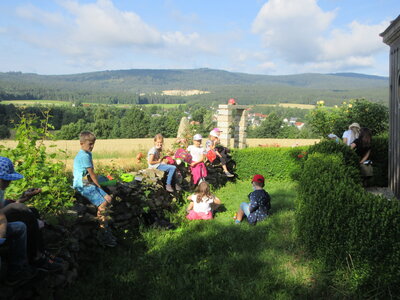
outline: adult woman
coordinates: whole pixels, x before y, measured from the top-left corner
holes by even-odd
[[[344,143],[348,145],[349,147],[353,142],[353,141],[359,137],[360,129],[360,125],[357,123],[352,123],[349,127],[349,129],[344,132],[342,138]]]

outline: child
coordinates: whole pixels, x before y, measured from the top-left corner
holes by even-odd
[[[217,159],[220,161],[224,172],[227,177],[234,177],[234,175],[229,172],[226,165],[227,159],[227,155],[226,151],[224,151],[226,148],[223,149],[223,151],[219,151],[221,147],[216,147],[219,143],[219,132],[213,130],[210,132],[209,139],[206,143],[206,147],[205,152],[207,153],[210,151],[214,151]],[[220,130],[217,128],[216,128],[216,129]]]
[[[190,145],[187,150],[189,151],[192,157],[192,161],[190,165],[192,175],[193,183],[196,185],[200,180],[204,179],[207,175],[207,170],[203,161],[204,161],[204,149],[205,148],[201,147],[202,137],[200,134],[196,134],[193,138],[193,145]]]
[[[36,189],[32,188],[23,193],[21,197],[16,201],[5,199],[4,198],[5,191],[12,181],[21,179],[24,177],[15,171],[11,160],[5,157],[0,157],[0,205],[1,213],[4,214],[9,224],[22,222],[26,231],[26,254],[29,263],[44,271],[56,272],[62,270],[62,265],[54,261],[56,260],[61,263],[60,258],[52,257],[44,249],[42,233],[41,234],[39,223],[43,223],[42,221],[38,220],[34,208],[29,208],[23,203],[31,198],[35,195],[41,192],[41,189]]]
[[[102,190],[95,174],[92,157],[92,151],[94,147],[96,139],[95,135],[91,132],[87,131],[80,132],[80,141],[81,149],[75,157],[73,167],[73,188],[77,190],[80,194],[86,198],[94,205],[98,207],[97,214],[100,226],[102,236],[98,237],[103,244],[110,247],[116,246],[116,239],[108,229],[106,217],[105,215],[107,208],[111,203],[112,197]],[[87,176],[88,182],[84,182],[84,177]]]
[[[242,220],[245,214],[249,223],[250,224],[255,225],[259,221],[261,221],[267,217],[271,208],[270,199],[270,195],[263,189],[265,180],[262,175],[256,174],[252,180],[252,184],[254,191],[249,194],[250,203],[242,202],[239,209],[237,213],[235,223],[239,224]]]
[[[213,219],[211,205],[214,204],[214,209],[218,207],[222,203],[218,198],[211,194],[208,182],[203,181],[197,186],[195,194],[189,196],[188,198],[191,202],[187,210],[188,214],[186,218],[190,220],[200,220],[200,219],[204,220]]]
[[[163,158],[161,155],[163,143],[163,137],[161,134],[157,134],[154,138],[154,147],[149,150],[147,155],[148,161],[148,167],[158,169],[162,171],[167,172],[166,190],[169,192],[174,192],[171,183],[176,170],[176,166],[162,163]],[[182,188],[176,183],[175,188],[178,192]]]

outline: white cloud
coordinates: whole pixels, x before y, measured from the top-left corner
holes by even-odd
[[[264,43],[264,46],[269,48],[288,61],[295,63],[312,61],[321,50],[321,45],[316,37],[319,37],[327,28],[335,16],[335,12],[323,12],[318,6],[315,0],[271,0],[262,7],[254,21],[252,27],[253,33],[260,34]]]
[[[137,14],[133,12],[120,10],[114,6],[112,0],[98,0],[92,3],[80,3],[76,0],[58,1],[64,14],[48,12],[31,5],[17,7],[17,17],[42,25],[47,30],[35,30],[35,26],[21,30],[19,36],[23,40],[40,48],[54,49],[67,56],[67,61],[90,65],[96,68],[101,65],[105,60],[122,51],[128,56],[133,55],[136,51],[160,53],[161,49],[166,57],[177,52],[187,53],[195,51],[200,52],[215,52],[215,48],[196,32],[184,33],[179,31],[171,32],[162,32],[153,26],[147,23]]]
[[[372,55],[386,48],[378,35],[387,27],[388,22],[383,22],[379,24],[369,25],[362,24],[356,21],[351,22],[345,29],[339,29],[331,30],[330,27],[338,11],[323,11],[318,5],[317,0],[269,0],[261,9],[253,22],[252,31],[256,34],[260,35],[266,50],[270,55],[274,55],[291,64],[320,72],[324,70],[334,70],[371,67],[374,63]]]

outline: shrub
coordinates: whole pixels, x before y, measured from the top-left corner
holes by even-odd
[[[329,108],[323,106],[323,103],[310,112],[308,117],[308,121],[314,131],[322,137],[326,137],[330,133],[334,133],[338,136],[341,137],[344,131],[347,130],[349,125],[354,122],[359,123],[361,127],[367,127],[372,130],[373,135],[378,135],[387,132],[388,126],[388,108],[381,104],[370,102],[364,99],[350,100],[349,104],[345,102],[339,107]]]
[[[371,153],[370,159],[371,159],[373,163],[374,173],[371,184],[375,186],[379,186],[383,187],[388,186],[388,136],[389,135],[385,134],[380,136],[375,136],[372,138]]]
[[[16,132],[16,137],[18,144],[14,149],[10,149],[0,146],[0,155],[9,158],[14,164],[16,171],[24,175],[24,179],[15,181],[7,190],[7,196],[11,196],[11,198],[17,198],[27,189],[32,187],[37,188],[42,188],[42,193],[33,198],[31,203],[27,203],[35,206],[41,213],[49,215],[56,213],[66,207],[72,205],[72,191],[69,180],[64,171],[64,166],[62,162],[58,162],[54,160],[56,154],[46,154],[46,148],[43,143],[43,139],[51,137],[48,131],[48,114],[46,119],[41,122],[42,126],[38,128],[33,125],[33,118],[22,116]]]
[[[261,174],[265,176],[267,180],[273,179],[278,180],[285,180],[290,179],[290,175],[294,168],[296,168],[296,164],[295,159],[292,153],[292,148],[247,148],[233,151],[233,158],[236,162],[237,171],[236,172],[241,179],[246,179],[251,177],[255,174]]]
[[[358,181],[358,170],[347,164],[342,153],[331,154],[316,153],[308,155],[298,179],[299,183],[296,220],[296,226],[300,240],[304,243],[308,252],[322,260],[332,269],[342,269],[349,265],[351,270],[350,283],[354,292],[361,293],[367,289],[376,288],[393,292],[399,289],[400,263],[400,218],[400,202],[373,195],[364,191]]]

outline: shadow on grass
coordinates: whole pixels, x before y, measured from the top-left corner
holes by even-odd
[[[65,299],[134,299],[138,298],[151,299],[224,299],[228,297],[232,299],[260,299],[273,298],[292,299],[310,296],[310,270],[291,253],[293,246],[292,236],[280,230],[287,226],[287,216],[282,216],[275,222],[266,222],[253,227],[248,224],[215,226],[210,222],[194,222],[182,231],[171,232],[161,231],[144,234],[144,239],[128,247],[116,249],[105,250],[76,285],[65,295]]]

